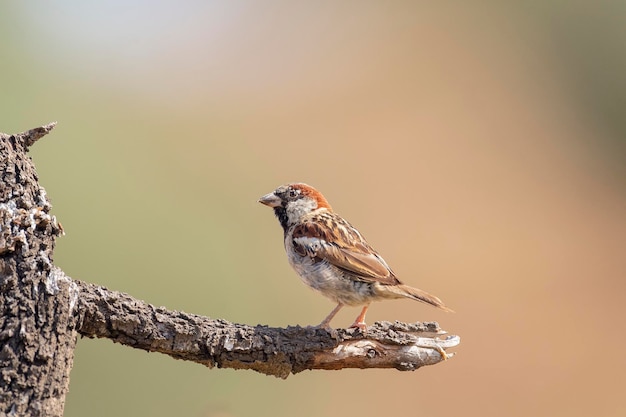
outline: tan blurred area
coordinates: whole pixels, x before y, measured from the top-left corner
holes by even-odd
[[[0,70],[2,90],[0,131],[13,133],[55,120],[59,127],[31,151],[41,178],[67,235],[58,241],[55,260],[70,276],[123,291],[157,305],[249,324],[302,325],[318,323],[334,305],[302,285],[285,260],[280,227],[269,209],[256,203],[257,198],[285,182],[305,181],[322,191],[336,211],[356,225],[406,283],[434,293],[457,311],[450,315],[408,300],[373,304],[367,320],[435,321],[462,340],[452,361],[407,374],[389,370],[306,372],[281,381],[249,372],[209,369],[98,340],[79,340],[65,415],[312,416],[376,415],[467,416],[623,416],[626,361],[621,353],[624,342],[626,251],[626,118],[625,5],[611,2],[586,3],[540,2],[429,5],[416,2],[192,2],[175,6],[164,2],[110,3],[97,6],[67,2],[0,5],[5,60]],[[347,326],[359,310],[345,308],[332,323]]]

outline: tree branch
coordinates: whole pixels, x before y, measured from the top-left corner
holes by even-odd
[[[242,369],[250,369],[269,375],[285,378],[290,374],[314,369],[373,368],[395,368],[401,370],[415,370],[422,366],[435,364],[453,355],[445,353],[445,349],[458,345],[459,337],[453,337],[443,340],[436,339],[444,333],[436,323],[410,324],[381,322],[369,327],[366,334],[357,329],[338,329],[332,334],[323,329],[300,327],[275,328],[261,325],[249,326],[156,307],[128,295],[91,284],[75,281],[77,285],[77,312],[79,319],[77,331],[83,336],[107,338],[122,344],[152,352],[159,352],[178,359],[189,360],[211,367]],[[55,275],[61,279],[69,280],[60,269],[55,269]]]

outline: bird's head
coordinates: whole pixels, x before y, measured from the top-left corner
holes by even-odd
[[[323,209],[331,211],[331,207],[321,193],[314,188],[304,183],[293,183],[280,186],[272,192],[261,197],[258,201],[263,204],[273,208],[276,215],[285,231],[292,225],[297,223],[306,215],[316,210]]]

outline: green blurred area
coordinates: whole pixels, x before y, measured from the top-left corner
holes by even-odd
[[[448,363],[410,373],[391,371],[304,372],[285,381],[241,371],[210,369],[99,340],[79,340],[65,415],[315,416],[400,414],[494,416],[515,415],[623,416],[626,409],[621,398],[626,361],[619,355],[624,304],[625,191],[626,7],[621,2],[539,2],[460,4],[403,2],[146,2],[60,2],[7,2],[0,4],[0,132],[15,133],[56,120],[59,126],[31,150],[40,178],[67,233],[57,244],[54,260],[69,276],[129,293],[153,304],[242,323],[278,326],[318,323],[334,306],[302,285],[284,258],[281,230],[269,209],[256,203],[257,198],[285,182],[305,181],[322,190],[334,208],[360,229],[406,283],[434,292],[458,312],[452,316],[406,301],[375,304],[368,320],[439,321],[443,328],[463,338],[456,357]],[[348,325],[359,311],[345,308],[332,324]]]

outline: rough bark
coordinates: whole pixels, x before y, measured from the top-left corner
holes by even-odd
[[[51,207],[44,191],[40,186],[32,162],[26,153],[28,147],[51,129],[53,124],[18,135],[1,135],[0,158],[0,364],[0,414],[14,415],[53,416],[62,415],[65,397],[68,387],[76,340],[76,317],[71,311],[70,293],[67,288],[72,284],[66,281],[52,282],[47,278],[52,270],[52,254],[56,238],[61,232],[60,227],[50,212]]]
[[[155,307],[132,296],[69,278],[52,261],[55,239],[63,230],[50,211],[51,206],[38,180],[32,161],[25,155],[28,148],[55,126],[51,124],[17,135],[0,134],[0,363],[0,415],[62,416],[77,335],[108,338],[115,342],[148,351],[164,353],[174,358],[193,361],[209,367],[248,369],[283,378],[306,369],[383,368],[410,370],[440,362],[452,356],[444,351],[459,344],[456,335],[441,340],[437,337],[444,334],[436,323],[376,323],[364,333],[357,329],[338,329],[330,333],[320,328],[249,326]]]
[[[452,355],[446,355],[443,349],[458,344],[458,337],[452,337],[442,341],[433,339],[443,333],[436,323],[376,323],[364,333],[356,329],[338,329],[331,333],[320,328],[300,327],[274,328],[260,325],[250,326],[155,307],[128,295],[90,284],[79,283],[78,310],[80,318],[79,331],[83,336],[108,338],[116,342],[145,350],[163,353],[178,359],[190,360],[211,367],[223,367],[239,369],[251,369],[266,374],[284,378],[290,374],[309,369],[374,368],[394,368],[402,370],[413,370],[425,365],[434,364]]]

